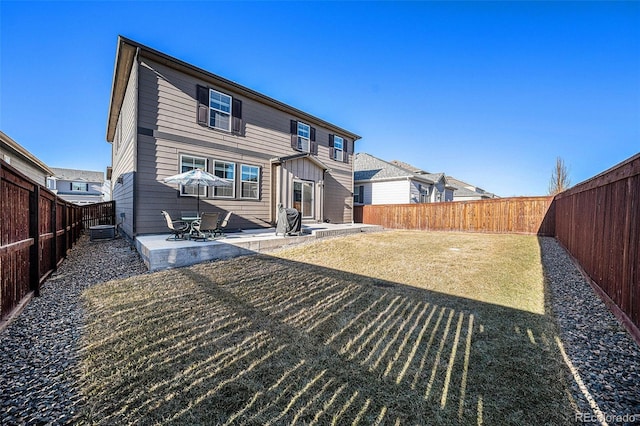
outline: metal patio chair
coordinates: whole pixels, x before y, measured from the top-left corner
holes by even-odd
[[[200,219],[193,222],[191,226],[192,226],[192,230],[191,239],[201,240],[205,241],[210,238],[215,237],[218,226],[219,217],[219,213],[202,213]]]
[[[214,238],[217,236],[224,236],[224,234],[223,230],[227,227],[230,217],[231,216],[233,212],[229,211],[213,232]]]
[[[173,220],[167,211],[161,211],[167,222],[167,227],[172,231],[172,236],[168,237],[167,240],[170,241],[182,240],[186,239],[185,234],[188,234],[190,228],[189,224],[184,221],[180,220]]]

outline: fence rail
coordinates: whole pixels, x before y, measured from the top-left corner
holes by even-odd
[[[556,238],[573,256],[592,280],[596,290],[614,313],[640,343],[640,153],[622,163],[558,195],[555,200],[556,218]]]
[[[381,225],[386,228],[396,229],[439,230],[469,232],[518,233],[545,235],[553,236],[554,230],[553,197],[545,197],[519,197],[474,201],[438,203],[405,204],[397,205],[367,205],[354,207],[354,220],[361,223]]]
[[[39,295],[41,284],[64,258],[74,242],[80,237],[82,212],[80,207],[64,201],[42,186],[34,182],[0,159],[0,319],[4,318],[30,294]]]

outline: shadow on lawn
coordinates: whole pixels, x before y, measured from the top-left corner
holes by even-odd
[[[424,290],[354,274],[263,255],[156,273],[92,288],[87,297],[90,315],[89,332],[93,337],[85,342],[84,368],[91,373],[82,386],[89,405],[84,417],[95,423],[132,422],[178,424],[295,424],[565,424],[573,420],[552,320],[546,316]],[[102,301],[108,292],[111,302]]]

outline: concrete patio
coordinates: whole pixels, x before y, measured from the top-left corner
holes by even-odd
[[[224,259],[274,250],[307,242],[316,239],[365,232],[375,232],[384,230],[381,226],[360,224],[338,224],[320,223],[318,224],[302,224],[302,236],[290,236],[276,235],[276,228],[242,230],[237,232],[228,233],[211,241],[180,240],[176,241],[167,241],[168,234],[144,235],[136,237],[135,245],[149,271],[156,271],[170,268],[181,267],[218,259]]]

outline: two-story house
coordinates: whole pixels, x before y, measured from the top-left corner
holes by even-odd
[[[197,188],[166,184],[164,178],[195,168],[201,168],[230,182],[230,186],[200,187],[200,211],[234,212],[228,228],[251,228],[272,226],[277,219],[277,204],[298,209],[304,221],[352,222],[353,160],[354,144],[358,135],[244,86],[123,37],[119,36],[108,117],[106,140],[112,144],[112,198],[116,201],[117,217],[122,231],[132,238],[139,234],[161,233],[167,230],[160,212],[164,209],[177,218],[181,211],[194,210]]]
[[[109,200],[105,195],[104,181],[104,172],[63,168],[58,168],[52,167],[53,175],[47,179],[47,188],[51,190],[61,198],[69,202],[80,205],[98,203]]]
[[[354,203],[358,205],[371,204],[398,204],[444,202],[453,200],[453,192],[455,188],[448,183],[444,173],[430,173],[400,161],[396,160],[388,162],[366,153],[356,153],[354,161]]]

